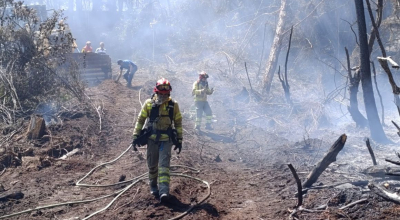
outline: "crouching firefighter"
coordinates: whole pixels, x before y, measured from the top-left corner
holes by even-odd
[[[151,98],[145,101],[140,112],[134,129],[132,145],[135,151],[137,145],[142,146],[147,144],[147,163],[149,171],[149,183],[151,195],[159,196],[161,202],[168,202],[169,194],[170,172],[171,149],[174,144],[175,146],[174,150],[178,150],[178,155],[181,151],[182,145],[182,116],[177,102],[171,99],[170,94],[172,90],[170,82],[163,78],[158,80],[154,89],[154,93]],[[146,126],[144,126],[146,119],[148,119]]]

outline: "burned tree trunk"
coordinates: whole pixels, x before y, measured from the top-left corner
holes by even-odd
[[[354,75],[352,75],[350,65],[350,60],[348,51],[346,47],[345,48],[346,56],[347,60],[348,76],[350,84],[349,87],[350,105],[347,107],[350,114],[352,118],[356,123],[356,126],[359,127],[363,128],[367,126],[368,125],[368,121],[366,119],[361,113],[358,108],[358,101],[357,97],[358,89],[361,78],[359,69],[356,69]]]
[[[367,34],[364,11],[363,0],[355,0],[355,4],[357,16],[358,30],[360,46],[360,62],[361,82],[363,91],[363,95],[371,136],[375,141],[382,142],[389,142],[383,130],[383,128],[379,118],[373,92],[372,83],[371,71],[370,67],[369,54]]]
[[[385,124],[384,120],[385,116],[384,111],[385,113],[384,106],[381,93],[380,92],[376,78],[376,72],[374,62],[371,61],[372,69],[374,74],[373,78],[374,76],[374,82],[377,93],[380,99],[378,100],[380,100],[381,110],[381,120],[382,126],[385,126]]]
[[[288,48],[286,56],[285,65],[285,74],[283,78],[280,73],[280,68],[279,66],[278,72],[278,76],[284,90],[285,94],[286,102],[291,105],[293,105],[293,103],[291,99],[290,92],[290,86],[288,82],[287,73],[287,65],[290,49],[292,36],[293,30],[293,26],[291,29],[289,40]]]
[[[308,176],[306,180],[303,184],[303,187],[306,188],[311,187],[317,180],[322,173],[331,163],[336,161],[336,157],[338,154],[343,148],[347,139],[347,135],[343,134],[338,139],[331,147],[328,152],[329,153],[326,153],[322,160],[318,162],[316,166]]]
[[[269,94],[271,87],[272,82],[274,73],[275,72],[281,48],[282,37],[283,33],[283,28],[285,23],[286,11],[286,0],[281,0],[281,4],[279,18],[276,29],[275,35],[268,60],[267,63],[265,74],[263,80],[263,87],[265,94]]]

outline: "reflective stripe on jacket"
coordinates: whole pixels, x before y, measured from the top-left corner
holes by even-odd
[[[153,125],[153,129],[161,131],[166,131],[170,127],[172,123],[169,116],[169,112],[167,107],[169,102],[171,99],[170,97],[167,101],[160,105],[159,109],[159,113],[160,117],[155,121]],[[151,110],[152,108],[153,100],[148,98],[143,105],[141,111],[138,116],[133,135],[139,135],[145,123],[146,119],[150,117]],[[174,100],[173,124],[172,128],[173,127],[177,130],[178,138],[182,138],[182,116],[180,112],[178,103]],[[166,134],[162,134],[159,141],[168,141],[170,137]],[[150,135],[150,139],[155,140],[156,134]],[[156,96],[152,99],[157,99]]]

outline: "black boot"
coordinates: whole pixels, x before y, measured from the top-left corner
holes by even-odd
[[[164,194],[166,193],[160,195],[160,202],[163,203],[167,203],[169,199],[169,198],[168,194]]]
[[[209,130],[213,130],[213,128],[210,123],[207,123],[205,127],[205,129]]]

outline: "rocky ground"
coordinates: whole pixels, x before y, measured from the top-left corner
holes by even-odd
[[[367,186],[368,182],[374,180],[380,184],[389,183],[388,188],[397,191],[398,181],[379,178],[364,172],[372,163],[363,139],[368,133],[367,129],[360,131],[350,127],[341,132],[323,128],[319,137],[294,140],[284,130],[266,131],[255,125],[253,120],[272,128],[283,121],[265,118],[251,113],[258,110],[252,97],[242,91],[240,86],[229,88],[222,86],[227,80],[215,77],[209,83],[216,85],[216,91],[210,100],[214,113],[214,130],[197,132],[193,129],[194,125],[191,86],[197,75],[189,75],[169,73],[166,77],[171,81],[173,88],[172,96],[179,102],[184,118],[184,140],[182,154],[173,153],[172,164],[188,166],[199,171],[180,168],[175,171],[209,182],[212,194],[202,203],[191,210],[183,219],[287,219],[297,202],[295,179],[286,164],[290,163],[294,165],[301,180],[304,180],[313,167],[342,133],[347,133],[348,139],[336,162],[329,166],[314,185],[322,189],[311,189],[304,197],[303,208],[314,211],[299,211],[294,217],[300,219],[400,219],[400,207],[370,192]],[[92,187],[76,186],[77,181],[97,165],[112,160],[122,154],[129,146],[134,123],[142,102],[150,96],[157,77],[138,70],[131,89],[107,79],[96,86],[87,89],[87,94],[91,101],[93,110],[65,105],[65,112],[51,125],[47,126],[47,135],[40,140],[26,141],[25,134],[29,119],[21,120],[18,131],[3,129],[0,145],[2,150],[4,167],[0,179],[0,218],[17,212],[53,204],[88,200],[112,194],[128,186],[132,182],[106,187]],[[145,181],[139,181],[116,199],[116,195],[91,202],[68,204],[51,208],[30,211],[7,219],[82,219],[105,207],[115,200],[107,209],[95,215],[90,219],[172,219],[182,214],[207,195],[208,191],[207,185],[195,179],[174,175],[171,179],[171,202],[165,206],[151,195]],[[101,185],[112,184],[137,177],[146,172],[145,148],[140,148],[138,152],[129,151],[114,163],[102,166],[82,182],[86,184]],[[372,143],[379,164],[386,164],[384,158],[394,157],[397,144],[379,145]],[[362,199],[366,201],[347,208],[341,207]],[[77,148],[77,153],[65,159],[61,157]],[[21,152],[13,157],[5,157],[9,151]],[[395,141],[398,137],[392,130],[389,137]],[[296,112],[291,117],[301,117],[301,108]],[[22,193],[10,198],[12,192]],[[389,132],[393,128],[385,127]]]

